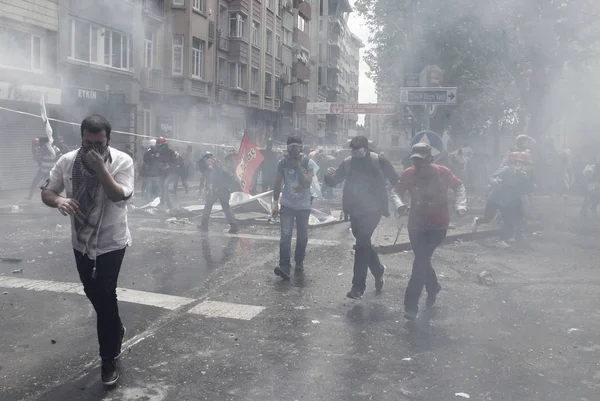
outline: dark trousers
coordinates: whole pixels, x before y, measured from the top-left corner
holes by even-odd
[[[161,177],[160,188],[161,186],[161,203],[164,202],[168,209],[173,209],[174,205],[170,195],[170,187],[179,180],[179,175],[176,173],[170,173],[165,176]]]
[[[408,284],[405,294],[405,310],[417,311],[420,296],[424,285],[428,293],[435,293],[438,289],[438,282],[436,273],[432,266],[431,259],[436,248],[442,243],[446,236],[446,230],[431,230],[423,231],[409,230],[409,237],[414,255],[414,258],[411,277]]]
[[[597,217],[597,209],[600,202],[600,198],[595,191],[586,191],[584,199],[579,215],[582,218],[588,218],[589,212],[591,212],[593,217]]]
[[[355,247],[353,276],[352,285],[362,291],[365,291],[366,285],[367,272],[369,268],[374,277],[380,277],[382,273],[382,266],[378,256],[371,242],[371,238],[381,219],[381,215],[377,213],[356,216],[350,215],[351,230],[356,240]]]
[[[280,213],[281,230],[280,247],[280,266],[291,267],[291,243],[294,225],[295,221],[297,233],[295,253],[295,264],[302,264],[305,258],[307,244],[308,242],[308,230],[310,210],[297,210],[282,206]]]
[[[42,184],[44,179],[48,178],[48,174],[50,174],[46,171],[43,171],[39,168],[31,184],[28,198],[31,199],[35,190],[40,188]]]
[[[516,235],[522,235],[520,228],[523,218],[523,209],[522,202],[519,200],[502,207],[493,201],[487,201],[483,217],[477,220],[477,224],[486,224],[490,223],[499,210],[502,216],[502,222],[500,232],[500,239],[505,241]]]
[[[112,359],[118,355],[121,342],[121,335],[122,325],[118,310],[116,290],[118,278],[125,252],[125,248],[120,250],[114,251],[98,256],[95,262],[77,250],[74,251],[77,268],[86,295],[91,302],[97,314],[97,332],[100,349],[100,358],[105,359]],[[94,274],[94,265],[96,269]]]
[[[228,223],[232,226],[236,226],[237,224],[235,217],[231,209],[229,202],[230,196],[230,192],[227,190],[221,189],[212,192],[208,194],[203,212],[201,223],[201,227],[208,227],[210,217],[214,204],[218,199],[220,203]]]

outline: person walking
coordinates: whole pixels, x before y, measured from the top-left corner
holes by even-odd
[[[36,189],[38,190],[48,176],[49,172],[53,167],[57,159],[57,155],[61,152],[58,148],[50,143],[48,137],[34,138],[32,145],[32,153],[34,161],[36,161],[38,165],[38,169],[30,187],[29,193],[27,199],[31,200]]]
[[[221,205],[222,210],[230,226],[229,233],[234,234],[239,232],[239,226],[230,206],[230,200],[231,190],[234,181],[233,174],[231,170],[233,168],[232,164],[233,154],[226,155],[225,165],[215,158],[211,152],[204,152],[199,164],[199,168],[206,182],[207,195],[201,222],[197,227],[203,232],[208,232],[210,218],[214,204],[218,199]]]
[[[122,351],[122,345],[126,330],[119,315],[116,290],[119,275],[126,248],[131,245],[131,237],[128,227],[126,202],[133,195],[134,183],[134,164],[130,156],[109,146],[112,126],[103,116],[93,115],[83,120],[80,128],[82,140],[81,147],[62,156],[51,171],[42,192],[42,203],[57,210],[65,216],[71,216],[72,241],[77,269],[86,295],[91,302],[97,314],[97,328],[100,356],[102,360],[101,379],[104,385],[114,385],[119,378],[116,362]]]
[[[280,255],[279,266],[275,268],[274,273],[285,280],[289,280],[291,271],[291,245],[293,230],[295,221],[297,233],[295,256],[295,268],[297,272],[304,272],[304,262],[308,240],[308,227],[312,203],[311,192],[311,186],[314,174],[317,167],[315,163],[302,153],[302,141],[300,137],[293,136],[287,139],[287,154],[277,163],[277,174],[274,185],[272,214],[274,218],[279,212],[281,225],[280,248]],[[281,211],[279,207],[281,193]]]
[[[371,238],[380,221],[382,216],[389,217],[389,195],[386,185],[387,180],[394,186],[397,182],[399,177],[392,165],[387,159],[370,150],[368,139],[363,136],[356,136],[350,142],[351,156],[344,159],[337,169],[332,167],[327,170],[324,180],[326,185],[333,187],[345,181],[343,189],[343,212],[349,216],[352,232],[356,240],[354,260],[354,271],[351,290],[347,293],[347,297],[353,299],[361,299],[366,288],[367,271],[370,270],[375,279],[375,288],[377,293],[382,292],[385,282],[384,278],[385,266],[381,263],[372,243]]]
[[[406,319],[413,320],[417,318],[419,301],[424,285],[428,293],[426,307],[432,307],[441,288],[431,262],[431,258],[435,250],[445,239],[450,219],[448,201],[448,188],[453,189],[456,195],[456,209],[459,216],[464,216],[466,212],[466,191],[463,183],[446,167],[433,163],[432,150],[430,145],[423,143],[413,145],[410,159],[414,164],[402,173],[394,189],[399,194],[400,202],[397,206],[397,214],[402,215],[406,214],[407,207],[404,203],[404,196],[406,192],[410,192],[410,208],[408,224],[408,233],[414,256],[411,276],[405,294],[404,302]]]

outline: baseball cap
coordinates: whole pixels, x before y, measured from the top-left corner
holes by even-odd
[[[412,146],[410,159],[423,159],[430,158],[432,155],[432,149],[430,145],[425,143],[418,143]]]

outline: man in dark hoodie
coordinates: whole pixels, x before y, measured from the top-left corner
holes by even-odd
[[[386,179],[394,186],[400,178],[389,161],[369,149],[368,139],[363,136],[356,136],[350,142],[351,155],[345,159],[337,169],[329,168],[324,178],[325,184],[332,187],[345,180],[343,192],[343,211],[350,215],[352,233],[356,239],[355,250],[354,273],[351,290],[347,293],[347,297],[354,299],[360,299],[363,295],[366,287],[367,269],[368,267],[375,278],[376,293],[380,293],[385,285],[384,278],[385,267],[380,261],[376,252],[371,243],[371,238],[380,221],[382,216],[389,216],[388,193],[386,186]]]

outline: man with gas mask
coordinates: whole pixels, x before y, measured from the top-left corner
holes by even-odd
[[[453,189],[456,195],[456,210],[460,217],[466,215],[466,192],[463,183],[446,167],[433,163],[431,145],[424,143],[418,143],[413,146],[410,158],[414,165],[402,173],[395,189],[399,196],[399,202],[396,206],[398,215],[404,215],[408,209],[404,202],[404,196],[407,191],[410,195],[410,208],[408,224],[408,233],[414,255],[412,273],[405,294],[405,318],[409,320],[416,320],[420,295],[424,286],[428,292],[426,307],[432,307],[441,288],[431,262],[431,258],[435,250],[445,239],[450,220],[448,201],[448,188]]]
[[[356,240],[354,260],[354,273],[351,290],[347,293],[347,297],[353,299],[361,299],[366,288],[367,271],[370,270],[375,279],[375,289],[378,294],[382,291],[385,283],[384,279],[385,267],[380,261],[371,241],[372,236],[380,221],[383,216],[389,216],[388,191],[386,185],[386,180],[395,185],[398,180],[398,175],[389,161],[369,149],[369,143],[367,138],[363,136],[356,136],[350,142],[351,155],[344,160],[338,168],[328,168],[324,178],[325,184],[332,187],[344,181],[343,196],[342,200],[344,213],[349,214],[352,232]]]
[[[126,201],[131,198],[134,188],[134,164],[130,156],[109,146],[111,130],[110,124],[104,117],[93,115],[83,120],[81,127],[82,147],[62,156],[52,169],[42,192],[42,200],[47,206],[55,208],[64,216],[71,216],[72,241],[77,269],[85,292],[97,313],[97,328],[100,356],[102,360],[101,379],[104,385],[114,385],[120,376],[115,362],[121,353],[125,330],[119,315],[116,290],[118,278],[126,248],[131,245],[131,236],[128,228]]]
[[[277,174],[274,185],[272,214],[274,218],[280,212],[281,229],[280,246],[280,258],[279,265],[273,272],[285,280],[290,280],[291,262],[291,244],[294,222],[296,223],[297,235],[295,254],[295,270],[301,273],[304,269],[304,262],[308,240],[308,226],[312,204],[311,193],[311,185],[314,173],[317,167],[315,163],[302,153],[302,138],[293,136],[287,139],[287,155],[280,160],[277,166]],[[280,195],[281,193],[281,210],[279,210]]]

